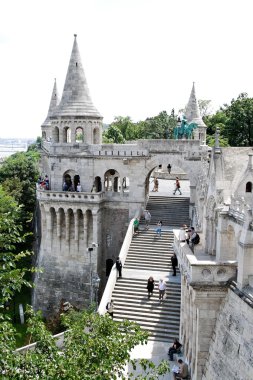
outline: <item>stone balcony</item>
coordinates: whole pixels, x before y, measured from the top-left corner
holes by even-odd
[[[232,261],[220,262],[216,261],[216,257],[209,255],[205,253],[201,244],[196,246],[195,247],[194,254],[187,243],[180,242],[178,239],[179,234],[179,230],[173,230],[174,234],[174,249],[177,255],[178,261],[179,266],[181,274],[186,276],[188,284],[195,285],[220,285],[225,284],[230,281],[236,278],[237,268],[237,261]]]
[[[125,201],[129,199],[129,193],[127,192],[123,193],[119,192],[109,192],[111,191],[105,192],[106,191],[98,192],[73,192],[45,190],[37,190],[36,194],[39,201],[47,201],[66,202],[70,201],[74,203],[78,203],[85,202],[97,204],[103,202],[112,200],[120,202],[121,201]]]
[[[59,191],[41,190],[37,190],[37,199],[41,201],[53,201],[70,202],[68,201],[75,202],[80,202],[84,201],[96,203],[99,203],[104,200],[105,196],[105,192],[94,193],[80,192],[69,192]]]

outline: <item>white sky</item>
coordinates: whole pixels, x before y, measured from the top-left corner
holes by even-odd
[[[246,92],[253,97],[253,55],[252,48],[253,26],[253,0],[54,0],[1,0],[0,9],[0,137],[35,137],[41,135],[40,127],[47,114],[55,77],[61,96],[74,39],[73,34],[76,33],[80,52],[93,103],[104,117],[104,123],[111,123],[115,115],[130,116],[133,121],[143,120],[164,110],[168,112],[174,107],[176,112],[185,106],[188,101],[193,81],[195,81],[198,99],[211,99],[214,109],[238,96],[242,92]]]

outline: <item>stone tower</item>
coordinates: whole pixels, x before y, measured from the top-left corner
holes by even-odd
[[[198,127],[194,132],[194,139],[199,139],[202,143],[206,143],[206,131],[207,127],[203,121],[201,116],[199,107],[196,95],[195,87],[195,83],[193,81],[193,84],[191,92],[188,103],[186,107],[185,115],[187,120],[190,124],[192,122],[197,123]]]
[[[46,316],[58,309],[61,300],[68,300],[76,306],[81,307],[90,302],[90,289],[91,277],[97,270],[99,250],[96,246],[100,240],[100,223],[99,204],[102,198],[96,195],[83,197],[63,192],[63,183],[67,184],[73,192],[77,190],[77,185],[81,184],[83,190],[91,192],[93,184],[92,165],[88,158],[83,162],[76,154],[77,148],[82,144],[81,155],[87,155],[87,145],[101,143],[102,137],[102,117],[92,103],[79,52],[77,41],[75,36],[63,92],[60,103],[58,99],[56,80],[54,85],[47,117],[41,127],[42,131],[42,148],[41,171],[49,176],[50,190],[47,194],[38,188],[37,195],[40,210],[41,228],[41,242],[37,260],[37,265],[43,269],[43,273],[37,274],[35,280],[36,286],[33,297],[33,304],[36,309],[41,309]]]

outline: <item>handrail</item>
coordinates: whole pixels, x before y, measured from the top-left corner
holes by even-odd
[[[116,283],[117,278],[117,274],[116,265],[115,263],[112,268],[105,288],[98,309],[98,313],[102,315],[106,313],[106,307],[107,303],[111,300],[112,294],[113,291]],[[130,222],[126,233],[125,238],[120,251],[119,256],[123,267],[125,262],[130,245],[132,241],[133,234],[134,232],[133,227],[134,217]]]

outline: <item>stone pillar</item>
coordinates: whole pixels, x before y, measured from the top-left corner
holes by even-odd
[[[47,230],[46,237],[47,235],[45,244],[50,250],[52,237],[53,223],[52,216],[50,210],[50,209],[46,211],[46,228]]]
[[[59,128],[59,143],[63,143],[63,128]]]
[[[72,144],[76,143],[76,129],[78,126],[77,124],[73,123],[72,122],[70,126],[71,130],[71,142]]]
[[[238,288],[241,289],[246,286],[249,285],[249,280],[253,273],[253,244],[246,244],[240,241],[239,243],[238,260],[238,269],[237,280]],[[253,237],[252,240],[253,242]]]
[[[70,234],[70,216],[68,210],[64,210],[65,212],[65,227],[66,225],[65,238],[68,243],[69,242]]]
[[[78,213],[76,209],[74,212],[74,237],[75,241],[78,241],[79,237],[79,222]]]
[[[83,232],[84,238],[83,236],[84,244],[84,248],[87,249],[88,247],[88,219],[86,211],[83,211]]]
[[[214,287],[213,287],[194,289],[194,304],[198,311],[197,313],[196,328],[196,351],[195,355],[196,361],[196,371],[192,379],[201,379],[202,377],[204,367],[208,356],[211,339],[213,334],[216,323],[217,316],[220,309],[221,303],[225,297],[227,293],[227,289],[222,287]],[[188,340],[192,340],[192,335],[188,335]]]
[[[57,233],[57,237],[60,238],[61,236],[61,212],[59,209],[56,213],[56,219]]]

